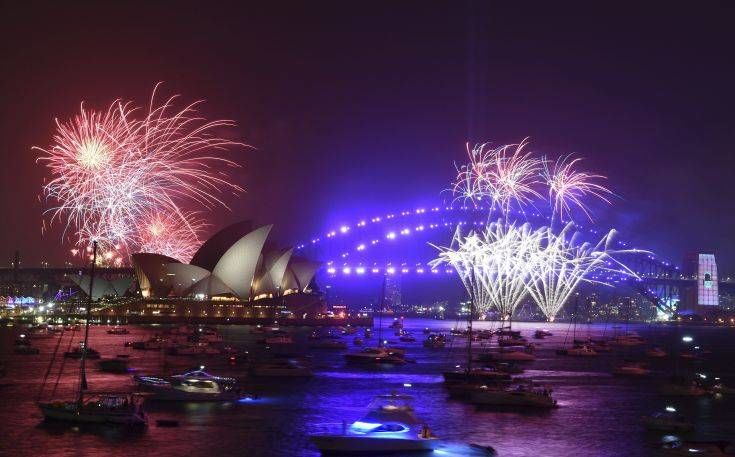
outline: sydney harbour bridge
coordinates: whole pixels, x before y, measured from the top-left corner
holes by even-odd
[[[437,254],[436,246],[447,246],[458,227],[464,232],[481,228],[489,222],[487,209],[479,206],[441,205],[442,206],[419,207],[375,215],[341,224],[303,241],[294,247],[295,253],[319,261],[322,265],[316,279],[321,286],[336,281],[344,287],[377,278],[394,276],[419,281],[456,281],[456,273],[450,267],[432,268],[429,263]],[[696,293],[699,280],[696,265],[678,265],[646,250],[644,246],[631,246],[625,240],[625,233],[620,233],[613,239],[614,249],[626,250],[619,259],[638,276],[604,273],[604,277],[593,277],[626,294],[638,294],[662,312],[671,315],[679,309],[687,294]],[[59,300],[82,295],[71,279],[84,273],[82,266],[70,266],[63,268],[45,267],[23,268],[16,258],[11,267],[0,269],[0,295],[45,294],[46,300]],[[526,210],[512,213],[516,223],[527,223],[534,228],[549,224],[549,217],[539,212]],[[134,276],[133,268],[99,268],[98,273],[103,279],[112,280]],[[577,229],[586,240],[594,243],[606,234],[593,226],[578,225]],[[716,291],[728,293],[735,290],[735,282],[716,274],[711,279],[717,286]]]

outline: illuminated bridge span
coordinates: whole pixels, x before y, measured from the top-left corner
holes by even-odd
[[[320,273],[320,279],[342,280],[388,275],[410,275],[415,278],[435,278],[451,276],[455,273],[451,267],[431,268],[428,264],[436,255],[436,251],[430,244],[442,246],[448,244],[456,227],[460,226],[468,231],[473,228],[480,229],[488,223],[487,208],[466,206],[434,206],[378,215],[358,220],[335,227],[298,245],[296,249],[313,258],[321,259],[325,264]],[[620,256],[622,261],[638,275],[639,279],[606,273],[592,278],[631,289],[651,301],[657,308],[667,312],[673,311],[687,288],[696,285],[696,276],[686,276],[680,267],[647,251],[631,246],[623,240],[615,239],[613,248],[633,251]],[[536,211],[514,211],[510,215],[518,223],[527,222],[533,226],[538,227],[549,224],[549,217]],[[578,223],[578,230],[587,241],[596,242],[606,233]],[[730,288],[733,284],[729,278],[718,281],[723,288]]]

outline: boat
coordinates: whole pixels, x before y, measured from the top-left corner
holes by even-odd
[[[447,340],[445,336],[441,334],[429,334],[426,340],[423,342],[423,346],[429,348],[443,348],[446,346]]]
[[[353,344],[356,346],[361,346],[364,344],[364,340],[359,337],[355,337],[353,341]]]
[[[547,330],[543,329],[537,329],[534,333],[534,338],[537,339],[543,339],[549,336],[554,336],[552,335],[554,334]]]
[[[507,382],[511,380],[510,374],[495,367],[489,366],[484,367],[479,367],[468,370],[457,369],[457,370],[442,373],[445,383],[461,382],[478,383]]]
[[[40,350],[37,348],[32,346],[31,342],[25,334],[20,334],[18,338],[15,340],[14,351],[15,354],[28,355],[32,355],[39,354]]]
[[[499,346],[503,347],[514,346],[525,346],[528,342],[524,337],[518,336],[511,336],[503,338],[499,338],[498,342]]]
[[[578,357],[593,357],[599,355],[596,351],[590,347],[586,345],[581,346],[576,346],[562,351],[566,351],[564,355]],[[559,353],[559,351],[556,352]]]
[[[687,381],[684,377],[674,377],[659,387],[659,394],[666,396],[686,396],[697,397],[707,394],[707,390],[696,380]]]
[[[296,359],[282,359],[280,360],[274,360],[268,363],[253,368],[253,375],[261,377],[310,377],[314,375],[310,367]]]
[[[410,334],[404,334],[399,337],[399,341],[404,342],[415,342],[416,340],[417,339]]]
[[[405,352],[402,350],[384,347],[367,347],[358,352],[344,354],[348,362],[367,363],[379,363],[402,364],[406,362],[405,357]]]
[[[660,448],[660,455],[667,456],[731,456],[735,455],[735,445],[731,442],[722,440],[718,441],[695,441],[683,440],[674,436],[667,435],[664,439]]]
[[[80,330],[80,328],[79,324],[68,324],[63,327],[64,331],[76,331]]]
[[[411,396],[395,394],[377,396],[369,406],[367,414],[349,426],[343,425],[341,434],[319,434],[311,436],[311,440],[322,453],[358,453],[370,455],[387,453],[430,452],[434,450],[440,442],[437,438],[424,423],[415,417],[411,402],[413,398]]]
[[[115,326],[114,328],[108,329],[106,333],[112,335],[125,335],[130,333],[126,328],[118,326]]]
[[[54,420],[72,423],[89,423],[126,425],[130,426],[146,424],[146,417],[138,396],[128,393],[95,393],[87,392],[86,361],[89,357],[91,352],[88,345],[92,303],[92,294],[89,294],[86,309],[84,340],[78,349],[80,353],[80,380],[75,398],[70,400],[54,400],[47,402],[39,402],[38,406],[46,420]],[[95,267],[97,256],[97,242],[94,240],[89,290],[94,290]]]
[[[142,409],[141,402],[138,395],[126,393],[88,393],[78,401],[54,401],[42,403],[38,405],[46,420],[53,420],[78,423],[112,424],[132,426],[141,426],[146,424],[146,416]]]
[[[688,422],[684,416],[678,413],[675,408],[669,406],[662,412],[657,412],[641,418],[643,424],[648,430],[652,430],[670,432],[687,432],[694,429],[694,424]]]
[[[470,400],[473,404],[485,406],[512,406],[542,408],[552,408],[557,406],[557,402],[551,395],[551,390],[546,388],[536,387],[530,383],[521,383],[507,387],[496,387],[480,386],[470,394]]]
[[[129,358],[125,356],[118,355],[117,357],[108,359],[102,359],[98,361],[98,365],[101,371],[111,373],[127,373],[129,370]]]
[[[635,377],[646,376],[650,373],[650,369],[646,368],[645,364],[638,362],[627,362],[617,367],[612,370],[612,374],[616,376],[622,376]]]
[[[162,337],[158,336],[152,336],[149,340],[145,341],[141,341],[133,342],[129,345],[134,349],[139,350],[159,350],[167,346],[168,340]]]
[[[183,344],[169,348],[169,353],[172,355],[190,356],[207,355],[218,355],[222,353],[222,350],[216,347],[212,346],[207,342],[199,342],[195,343],[191,343]]]
[[[161,377],[145,375],[135,375],[133,379],[139,389],[151,395],[153,400],[176,401],[226,401],[237,400],[240,396],[240,391],[236,387],[237,380],[233,378],[214,376],[204,371],[204,366],[199,369],[168,377]]]
[[[80,342],[80,346],[70,351],[66,351],[63,356],[67,358],[77,359],[81,359],[86,356],[87,359],[98,359],[101,357],[99,352],[91,348],[84,349],[84,342]]]
[[[661,348],[656,346],[646,350],[645,354],[647,357],[654,358],[662,358],[667,357],[668,353]]]
[[[403,328],[403,324],[402,321],[397,318],[394,318],[394,320],[388,328],[399,329]]]

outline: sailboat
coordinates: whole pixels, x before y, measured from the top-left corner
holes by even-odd
[[[135,426],[134,425],[146,425],[146,417],[142,409],[141,403],[138,395],[127,393],[95,393],[87,391],[86,366],[89,331],[91,317],[92,295],[97,254],[97,243],[96,240],[93,244],[93,254],[88,301],[86,309],[86,317],[84,342],[80,349],[82,353],[80,359],[80,380],[76,398],[71,400],[58,400],[47,402],[39,402],[38,405],[45,419],[76,423],[116,424]]]

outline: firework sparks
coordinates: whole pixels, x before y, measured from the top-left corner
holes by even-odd
[[[201,243],[199,237],[206,225],[198,219],[196,215],[192,213],[183,215],[188,224],[181,224],[181,216],[164,213],[155,213],[143,219],[138,230],[140,238],[138,242],[140,252],[158,253],[188,263]]]
[[[193,204],[209,208],[215,205],[227,206],[219,196],[226,191],[241,192],[242,188],[230,182],[226,173],[217,171],[223,167],[237,167],[236,163],[212,153],[244,144],[219,137],[216,133],[218,128],[235,126],[233,122],[225,120],[207,121],[197,114],[198,101],[181,109],[174,107],[175,97],[171,97],[158,104],[156,100],[157,84],[146,112],[118,99],[102,112],[89,110],[82,106],[79,114],[67,122],[56,121],[57,131],[49,148],[34,148],[44,153],[37,160],[46,165],[52,176],[43,189],[46,199],[54,205],[47,210],[52,222],[57,219],[66,222],[65,232],[73,232],[78,246],[87,246],[93,239],[99,242],[102,251],[109,251],[119,244],[127,253],[141,247],[137,242],[150,239],[145,234],[146,219],[156,214],[165,214],[170,227],[182,226],[196,241],[200,223],[189,220],[181,206],[189,207]],[[182,231],[176,235],[182,240],[187,239]],[[170,218],[178,218],[176,224]]]
[[[569,222],[557,235],[548,229],[544,231],[543,241],[529,263],[532,278],[527,284],[528,292],[549,320],[553,321],[558,312],[575,291],[580,283],[585,282],[609,286],[611,282],[596,278],[608,276],[598,273],[609,273],[637,278],[636,274],[615,257],[618,255],[633,252],[628,250],[614,250],[610,248],[615,231],[611,230],[594,245],[590,243],[577,243],[578,232],[575,233],[573,224]]]
[[[557,216],[563,222],[565,213],[571,217],[571,205],[577,206],[592,222],[592,218],[587,206],[583,200],[587,197],[595,197],[609,204],[608,196],[612,195],[612,191],[594,181],[606,179],[603,175],[592,174],[578,170],[574,167],[582,159],[576,158],[571,160],[570,156],[559,158],[551,167],[549,161],[543,161],[543,167],[542,176],[548,188],[549,201],[552,207],[552,220]]]

